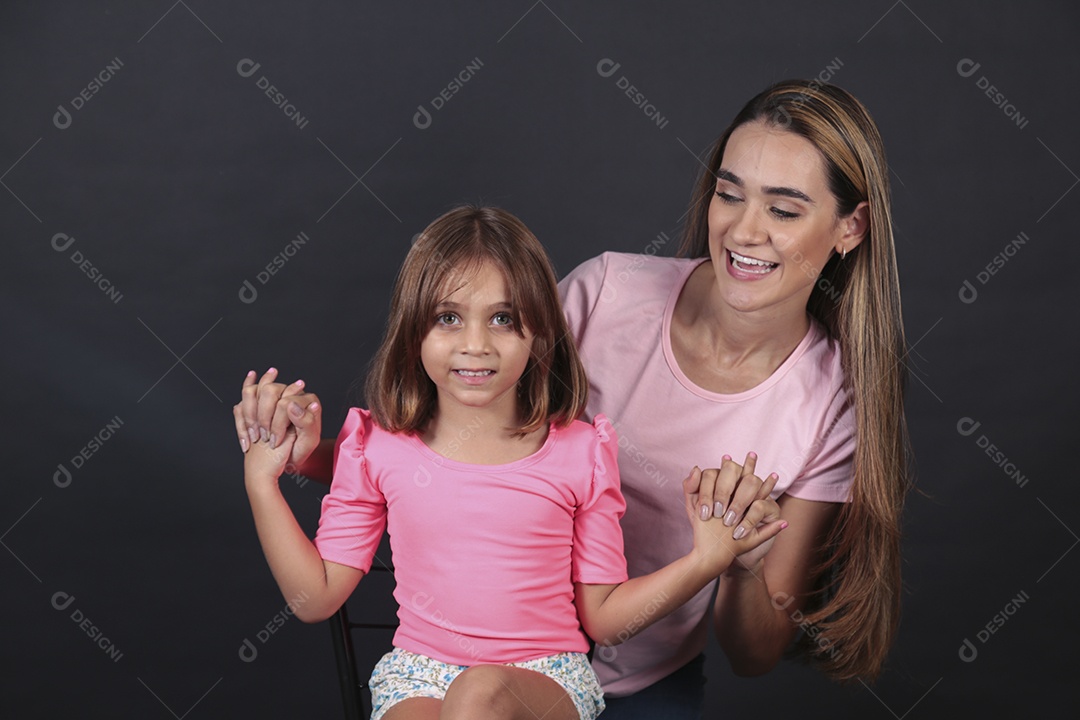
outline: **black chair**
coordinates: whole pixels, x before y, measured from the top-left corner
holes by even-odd
[[[393,622],[358,622],[350,620],[346,601],[328,621],[331,632],[338,678],[346,720],[368,720],[372,711],[370,693],[367,682],[371,667],[367,667],[367,672],[362,673],[360,668],[361,662],[353,642],[353,632],[359,630],[394,630],[397,626],[396,618]],[[380,575],[384,577],[393,575],[393,568],[383,565],[376,559],[370,571],[361,583],[361,587],[372,584],[372,580]]]

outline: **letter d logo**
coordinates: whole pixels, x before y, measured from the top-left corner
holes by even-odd
[[[250,304],[256,301],[258,293],[255,287],[246,278],[238,294],[240,301],[246,304]]]
[[[957,430],[960,435],[965,436],[970,436],[980,427],[981,423],[972,419],[972,418],[965,417],[960,419],[957,424]]]
[[[975,73],[982,65],[968,58],[964,58],[959,61],[956,67],[958,74],[962,77],[969,77]]]
[[[57,112],[54,114],[53,123],[59,130],[64,130],[71,126],[72,118],[70,114],[63,105],[58,105]]]
[[[55,485],[60,488],[66,488],[72,483],[72,475],[62,463],[57,465],[58,469],[54,474],[53,480]]]
[[[238,651],[238,655],[243,662],[248,663],[254,661],[257,657],[258,651],[256,647],[251,643],[249,639],[245,638]]]
[[[63,591],[59,591],[53,595],[51,600],[53,607],[57,610],[64,610],[70,606],[74,601],[74,597]]]
[[[252,76],[262,65],[250,59],[244,58],[239,61],[236,68],[239,75],[245,78]]]
[[[604,58],[599,61],[597,65],[597,71],[600,76],[606,78],[612,76],[622,65],[608,58]]]
[[[974,303],[976,301],[978,294],[977,289],[967,280],[965,280],[958,294],[959,298],[963,303],[968,304]]]
[[[417,113],[414,114],[413,123],[418,129],[423,130],[428,128],[432,122],[432,117],[423,105],[419,105]]]
[[[961,660],[965,662],[972,662],[977,658],[978,652],[977,648],[965,637],[963,644],[959,648],[958,653]]]

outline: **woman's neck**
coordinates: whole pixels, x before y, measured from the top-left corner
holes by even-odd
[[[680,365],[688,376],[702,387],[719,392],[733,393],[752,388],[763,381],[777,369],[805,337],[811,323],[803,305],[796,304],[775,306],[747,312],[734,309],[719,297],[712,265],[707,262],[699,266],[688,280],[676,304],[672,325],[672,342]]]

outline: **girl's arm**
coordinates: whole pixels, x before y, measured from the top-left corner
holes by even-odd
[[[779,519],[779,506],[767,497],[754,501],[738,523],[728,526],[718,519],[703,520],[697,509],[696,494],[690,491],[700,486],[701,472],[696,467],[684,484],[687,512],[693,528],[694,546],[689,554],[650,574],[632,579],[617,585],[575,584],[575,602],[583,628],[592,639],[603,645],[614,645],[622,642],[680,607],[720,574],[730,567],[736,556],[748,552],[776,536],[788,525]],[[775,485],[775,479],[771,476],[765,485]]]
[[[779,506],[790,527],[774,544],[767,554],[744,566],[743,559],[733,564],[721,578],[714,611],[717,638],[737,675],[752,676],[766,673],[779,662],[800,626],[801,614],[814,581],[812,570],[820,560],[819,554],[829,527],[834,523],[841,506],[837,503],[810,501],[786,496],[779,499]]]
[[[268,441],[260,441],[250,445],[245,457],[245,484],[260,542],[272,573],[286,599],[294,609],[295,615],[305,622],[318,622],[327,618],[341,606],[353,591],[364,573],[358,569],[322,560],[315,546],[299,525],[279,489],[278,480],[290,455],[296,434],[290,432],[275,450]]]

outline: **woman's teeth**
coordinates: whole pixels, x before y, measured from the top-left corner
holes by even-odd
[[[729,251],[732,259],[732,264],[741,271],[756,274],[766,274],[776,267],[778,263],[772,263],[740,255],[733,251]]]

